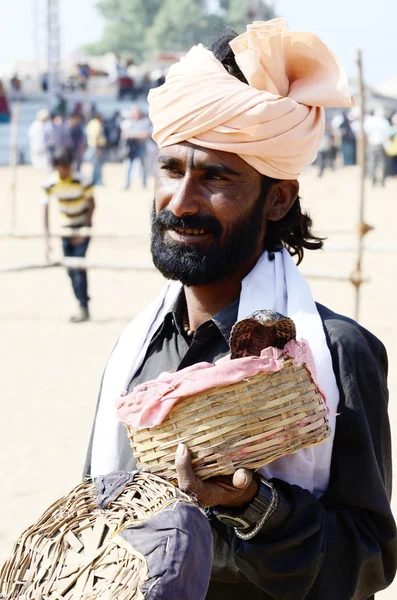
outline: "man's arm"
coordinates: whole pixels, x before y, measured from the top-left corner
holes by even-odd
[[[90,196],[87,197],[88,206],[89,206],[87,214],[87,226],[92,226],[92,218],[95,208],[95,202],[94,197],[90,195]]]
[[[387,360],[382,346],[372,338],[366,338],[355,328],[351,328],[348,349],[335,338],[333,348],[334,368],[341,394],[336,427],[329,490],[318,500],[309,491],[276,479],[271,481],[290,508],[280,514],[276,511],[255,537],[246,541],[239,538],[234,529],[213,518],[212,524],[215,534],[226,540],[229,556],[219,557],[224,566],[226,558],[231,571],[237,567],[249,580],[275,600],[365,600],[392,582],[396,567],[396,529],[389,505],[391,472],[390,433],[387,411]],[[214,573],[216,578],[217,558],[215,554],[214,561]]]
[[[330,487],[319,501],[308,492],[296,486],[275,482],[291,502],[292,510],[288,519],[277,530],[264,531],[255,544],[241,541],[228,530],[227,535],[238,566],[251,579],[261,573],[255,583],[266,591],[276,592],[273,598],[305,598],[312,600],[345,599],[363,600],[389,585],[393,579],[396,567],[396,530],[389,503],[391,474],[390,433],[387,413],[386,356],[372,356],[369,347],[361,347],[353,354],[339,344],[338,352],[341,398],[335,435]]]

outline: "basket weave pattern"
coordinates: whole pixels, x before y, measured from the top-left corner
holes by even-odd
[[[262,372],[251,378],[234,384],[201,392],[181,399],[172,409],[161,425],[151,428],[135,430],[127,425],[130,442],[139,468],[170,478],[175,478],[174,460],[178,443],[184,442],[191,449],[193,466],[197,476],[204,479],[217,475],[227,475],[242,467],[256,469],[282,456],[322,442],[330,435],[326,410],[323,400],[306,366],[295,367],[291,358],[285,358],[282,370],[275,372]]]
[[[105,512],[96,507],[95,485],[87,481],[75,487],[70,493],[51,505],[38,521],[23,533],[15,546],[11,557],[3,566],[0,572],[0,596],[7,600],[114,600],[145,600],[139,588],[147,578],[148,569],[145,558],[124,542],[117,533],[125,524],[148,518],[178,497],[187,498],[175,486],[153,475],[139,473],[115,501],[110,503]]]

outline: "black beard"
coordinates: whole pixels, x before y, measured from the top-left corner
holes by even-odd
[[[212,216],[188,216],[181,218],[176,217],[172,212],[165,210],[156,215],[155,206],[153,202],[151,222],[151,251],[154,265],[167,279],[178,280],[185,286],[198,286],[221,280],[235,272],[241,264],[253,257],[258,245],[258,238],[262,232],[263,220],[263,209],[266,199],[266,194],[262,194],[259,198],[251,213],[243,222],[239,222],[232,231],[227,240],[221,245],[220,240],[222,228],[219,222]],[[192,229],[202,229],[215,235],[214,243],[204,252],[194,245],[184,244],[172,241],[166,241],[164,237],[166,230],[171,228]]]

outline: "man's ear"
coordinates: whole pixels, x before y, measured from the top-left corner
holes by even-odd
[[[273,184],[268,191],[266,204],[267,210],[266,218],[270,221],[277,221],[283,218],[288,212],[298,197],[299,191],[299,184],[297,180],[283,180]]]

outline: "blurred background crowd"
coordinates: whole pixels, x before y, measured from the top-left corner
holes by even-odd
[[[95,102],[85,111],[81,102],[76,102],[69,112],[65,99],[59,95],[57,109],[50,113],[47,109],[40,109],[28,130],[30,159],[33,166],[44,170],[50,168],[52,154],[57,147],[66,147],[71,149],[75,156],[75,168],[79,171],[84,160],[92,163],[92,177],[94,185],[102,185],[102,167],[104,162],[125,162],[125,190],[130,187],[132,173],[134,168],[139,168],[143,186],[146,187],[147,177],[154,174],[157,149],[151,137],[151,125],[145,104],[146,92],[136,96],[141,100],[141,104],[134,104],[127,109],[117,110],[107,119],[99,112]],[[364,124],[366,139],[367,174],[373,185],[385,185],[386,177],[397,177],[397,112],[389,115],[381,105],[365,115]],[[328,115],[325,132],[317,157],[318,176],[322,177],[325,171],[356,165],[358,161],[358,139],[360,132],[360,124],[358,111],[354,109],[348,112],[342,112]]]
[[[85,111],[81,102],[76,102],[69,112],[67,103],[63,97],[58,97],[59,103],[56,109],[52,112],[45,108],[39,110],[28,130],[30,160],[33,166],[45,172],[51,168],[53,154],[60,148],[70,149],[73,153],[75,161],[74,166],[76,171],[80,171],[84,160],[92,165],[91,172],[93,185],[103,185],[102,167],[105,162],[124,162],[125,168],[124,189],[130,188],[132,172],[135,167],[139,169],[143,187],[146,187],[148,175],[153,175],[157,148],[151,137],[151,125],[145,109],[135,104],[124,110],[115,110],[107,119],[98,109],[94,102]]]
[[[102,167],[105,162],[124,162],[124,187],[129,188],[132,174],[139,170],[144,186],[153,169],[155,149],[151,141],[146,98],[149,90],[162,84],[171,64],[177,61],[193,43],[209,43],[228,25],[242,32],[246,23],[255,19],[265,20],[278,15],[279,5],[261,0],[180,0],[177,11],[173,0],[121,3],[116,0],[100,0],[96,5],[103,22],[102,36],[97,42],[80,46],[66,57],[62,56],[62,23],[59,0],[34,0],[31,7],[35,25],[35,55],[32,59],[0,61],[0,164],[8,164],[11,151],[16,163],[30,163],[43,170],[50,166],[53,150],[60,145],[70,147],[76,154],[75,168],[80,168],[84,160],[91,163],[94,184],[103,184]],[[397,169],[397,78],[392,76],[375,85],[366,85],[366,104],[365,127],[367,147],[367,175],[373,183],[384,184],[386,178],[396,176]],[[316,163],[320,178],[327,170],[356,165],[360,114],[358,108],[344,113],[333,110],[326,111],[327,127]],[[353,93],[358,93],[357,72],[350,70],[350,83]],[[18,103],[20,107],[14,119],[14,136],[11,132],[12,107]],[[83,17],[76,4],[76,18]]]

